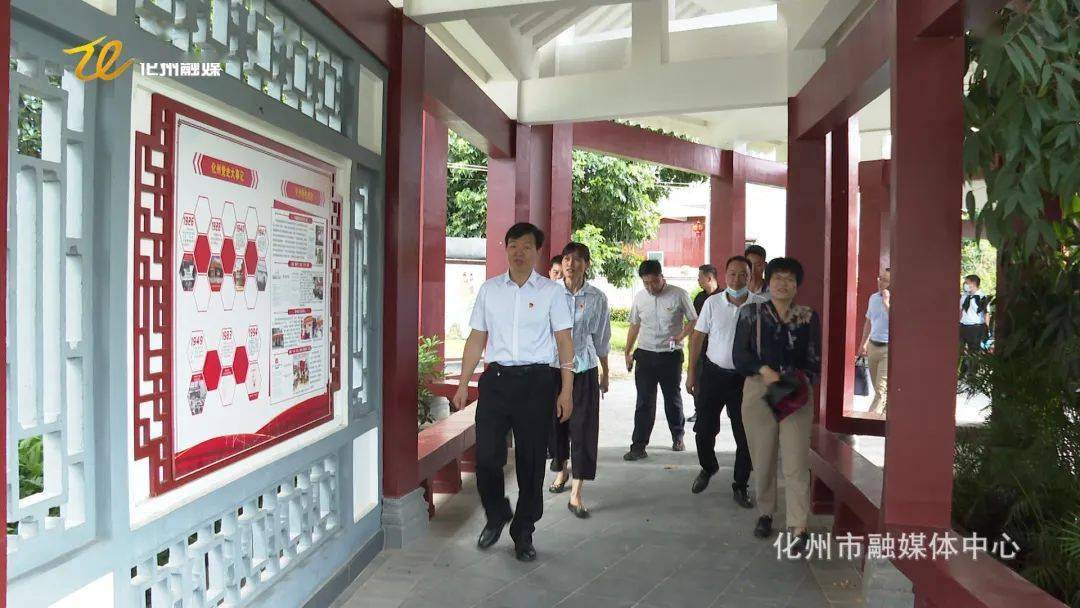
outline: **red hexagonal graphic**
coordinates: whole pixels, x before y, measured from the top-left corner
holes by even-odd
[[[248,357],[246,351],[246,347],[242,345],[236,348],[233,361],[233,372],[235,376],[237,384],[242,384],[246,382],[246,380],[248,369]]]
[[[210,263],[211,255],[208,237],[200,233],[196,239],[194,250],[195,263],[197,272],[202,273],[206,273]]]
[[[246,248],[245,257],[246,271],[248,275],[253,276],[255,275],[259,255],[257,250],[256,243],[253,241],[249,240]]]
[[[227,237],[224,241],[221,253],[221,259],[225,273],[228,274],[232,273],[236,262],[236,254],[234,246],[233,239]]]
[[[217,389],[219,384],[222,368],[217,350],[209,350],[206,354],[203,370],[204,377],[208,391],[213,391]]]

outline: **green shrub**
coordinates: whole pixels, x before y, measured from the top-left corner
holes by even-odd
[[[431,383],[445,378],[445,373],[441,370],[442,360],[438,353],[438,347],[441,342],[437,336],[422,336],[419,341],[418,348],[418,408],[417,413],[418,425],[434,421],[431,411],[431,407],[434,396],[427,386]]]
[[[629,318],[630,310],[627,308],[614,308],[610,308],[610,318],[613,323],[629,323]]]

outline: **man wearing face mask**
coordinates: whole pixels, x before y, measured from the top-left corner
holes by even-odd
[[[701,470],[693,482],[691,490],[696,494],[705,490],[711,478],[720,468],[715,454],[715,441],[720,428],[720,414],[726,406],[737,448],[732,487],[735,502],[745,508],[752,508],[753,504],[748,495],[748,484],[751,467],[751,461],[741,413],[744,376],[736,371],[732,357],[732,348],[740,309],[746,305],[766,301],[764,297],[749,292],[748,285],[751,273],[751,263],[743,256],[735,256],[727,260],[725,267],[726,289],[705,301],[691,338],[690,362],[686,384],[688,392],[695,395],[699,418],[694,427]],[[701,358],[701,366],[695,365]]]
[[[988,310],[990,299],[980,290],[981,280],[978,275],[972,274],[964,277],[963,290],[960,300],[960,340],[966,355],[982,350],[982,343],[987,339],[990,316]],[[962,365],[962,373],[968,369],[967,358],[965,355]]]

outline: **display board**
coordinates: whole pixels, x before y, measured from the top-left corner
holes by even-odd
[[[338,329],[335,311],[340,260],[339,202],[334,195],[334,166],[157,94],[153,96],[154,115],[162,117],[163,178],[162,269],[167,297],[158,302],[139,298],[150,287],[136,264],[136,314],[141,308],[168,320],[163,335],[170,347],[163,386],[170,393],[163,398],[136,381],[136,401],[160,401],[162,430],[158,449],[147,450],[151,459],[151,494],[158,494],[263,447],[333,418],[332,391],[336,388]],[[153,236],[153,223],[140,225],[139,175],[150,158],[136,151],[136,191],[136,246]],[[140,424],[136,418],[136,447],[140,446]],[[136,361],[141,346],[136,324]]]

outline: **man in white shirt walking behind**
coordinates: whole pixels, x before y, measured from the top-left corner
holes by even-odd
[[[725,267],[726,289],[705,301],[691,338],[690,362],[686,384],[687,390],[696,397],[697,419],[694,428],[701,470],[692,485],[691,491],[696,494],[705,490],[712,476],[720,469],[715,453],[715,441],[720,429],[720,413],[726,407],[736,445],[736,456],[732,489],[735,502],[745,508],[752,508],[753,504],[748,494],[748,483],[752,465],[741,412],[744,376],[735,370],[732,354],[732,349],[739,312],[742,307],[766,301],[766,297],[748,292],[748,284],[751,273],[751,264],[745,256],[733,256],[727,260]],[[701,377],[695,364],[702,355]],[[707,339],[707,350],[702,351]]]
[[[875,413],[885,413],[887,406],[887,386],[889,323],[889,312],[891,304],[891,293],[889,289],[891,282],[891,271],[887,267],[878,277],[878,291],[870,295],[859,355],[867,356],[868,364],[875,395],[869,410]]]
[[[542,514],[547,442],[555,412],[561,422],[569,419],[573,409],[572,398],[574,348],[571,333],[573,322],[564,287],[534,271],[545,234],[538,227],[524,222],[513,225],[504,238],[510,271],[485,281],[478,292],[470,322],[472,329],[463,352],[461,377],[453,401],[458,409],[466,406],[468,383],[484,351],[488,363],[478,383],[479,397],[476,412],[476,479],[487,522],[479,537],[478,546],[483,550],[495,544],[508,521],[518,561],[532,561],[537,559],[531,536]],[[515,441],[515,464],[519,493],[516,511],[512,511],[506,495],[503,470],[507,457],[506,434],[512,430]],[[557,351],[561,370],[550,367]]]

